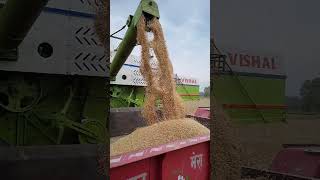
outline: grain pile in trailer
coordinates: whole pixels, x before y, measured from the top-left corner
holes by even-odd
[[[147,148],[156,146],[172,142],[178,140],[191,138],[196,136],[205,135],[209,134],[209,129],[208,129],[199,123],[192,119],[184,118],[186,119],[181,119],[166,121],[159,122],[149,126],[140,128],[136,130],[130,134],[120,139],[112,144],[110,150],[111,156],[114,156],[134,151],[142,150]]]

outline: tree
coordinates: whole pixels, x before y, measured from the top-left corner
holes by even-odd
[[[320,111],[320,78],[316,78],[312,80],[306,80],[302,85],[300,89],[300,95],[302,98],[302,103],[303,101],[302,107],[304,111],[309,111],[307,112],[314,111]]]
[[[301,111],[302,109],[302,102],[301,98],[293,96],[289,97],[291,96],[286,96],[286,104],[288,107],[288,111],[297,112],[297,111]]]
[[[205,97],[209,97],[210,95],[210,87],[205,87],[204,90],[204,95]]]
[[[303,101],[302,108],[305,111],[311,111],[311,106],[312,102],[311,93],[312,84],[310,80],[306,80],[302,85],[300,89],[300,95],[302,98],[302,103]]]

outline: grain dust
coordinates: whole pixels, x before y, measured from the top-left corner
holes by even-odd
[[[96,16],[94,24],[95,31],[100,43],[105,47],[106,45],[107,47],[107,43],[109,32],[109,2],[106,0],[101,0],[103,1],[98,1],[100,2],[99,6],[96,7]]]
[[[237,136],[238,132],[236,132],[232,124],[230,119],[223,111],[223,110],[215,100],[213,96],[211,99],[213,106],[211,106],[213,110],[213,115],[211,127],[211,146],[212,148],[210,152],[211,154],[212,169],[211,174],[211,179],[232,180],[236,180],[241,179],[241,164],[240,160],[241,146]]]
[[[104,50],[104,54],[108,57],[109,51],[109,44],[108,40],[109,32],[109,23],[110,25],[109,16],[109,12],[110,14],[109,7],[109,1],[107,0],[103,0],[98,2],[100,3],[96,8],[96,16],[94,24],[95,34]],[[110,154],[109,142],[106,142],[105,144],[98,148],[97,157],[99,164],[98,173],[107,177],[109,176],[109,166],[110,158],[109,154]]]

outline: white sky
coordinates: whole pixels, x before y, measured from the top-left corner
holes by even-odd
[[[202,90],[210,84],[210,0],[191,0],[187,1],[183,0],[157,0],[160,13],[160,19],[167,43],[170,58],[172,62],[175,73],[181,76],[193,77],[198,79],[200,83],[200,89]],[[126,22],[129,15],[133,15],[140,1],[141,0],[110,0],[110,32],[113,33],[122,27]],[[115,49],[121,41],[111,38],[110,40],[111,50]],[[116,35],[122,38],[126,30],[127,29],[125,29],[120,33]],[[139,55],[139,49],[135,48],[133,52],[134,55]]]
[[[278,55],[282,57],[285,63],[287,77],[286,86],[286,94],[289,96],[298,96],[301,85],[305,80],[312,79],[319,76],[320,68],[319,54],[320,50],[319,41],[320,43],[320,25],[319,21],[320,13],[319,9],[320,5],[320,0],[309,0],[305,1],[301,0],[270,0],[266,1],[248,0],[222,0],[218,1],[213,1],[211,10],[213,14],[211,31],[214,33],[216,42],[219,47],[225,47],[240,48],[249,52],[270,52]]]

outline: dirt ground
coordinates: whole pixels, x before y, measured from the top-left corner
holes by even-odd
[[[319,129],[320,125],[320,119],[319,117],[304,115],[296,116],[298,115],[289,115],[286,123],[263,124],[239,125],[236,126],[240,139],[242,146],[242,152],[241,157],[242,161],[242,165],[254,167],[259,168],[267,168],[271,165],[272,160],[276,153],[282,149],[282,144],[297,144],[301,143],[306,144],[320,144],[320,133]]]
[[[184,105],[186,113],[187,114],[194,114],[194,113],[198,107],[210,107],[210,98],[200,98],[200,100],[196,101],[186,101],[185,100]]]

